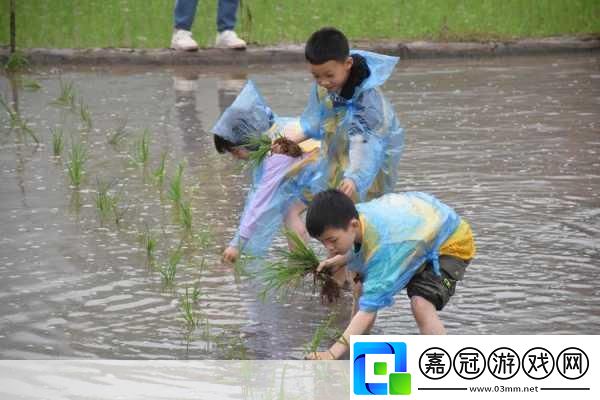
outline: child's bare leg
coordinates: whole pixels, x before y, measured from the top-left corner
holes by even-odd
[[[411,299],[411,308],[421,334],[438,335],[447,334],[443,324],[438,315],[434,305],[431,302],[420,296],[413,296]]]
[[[293,231],[298,234],[301,239],[305,242],[308,242],[309,236],[304,223],[301,218],[301,214],[307,207],[301,202],[296,202],[291,205],[288,211],[284,221],[286,229]],[[290,250],[293,250],[291,243],[288,243]]]

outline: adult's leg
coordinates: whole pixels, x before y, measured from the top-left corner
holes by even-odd
[[[437,335],[447,334],[445,328],[437,313],[435,306],[429,301],[423,297],[417,295],[410,297],[412,312],[419,328],[420,334]]]
[[[217,31],[222,32],[228,30],[234,30],[236,23],[236,17],[237,11],[239,4],[239,0],[218,0],[217,21]]]
[[[174,11],[174,25],[175,29],[179,29],[183,30],[190,31],[193,24],[196,11],[198,3],[198,0],[176,0]]]

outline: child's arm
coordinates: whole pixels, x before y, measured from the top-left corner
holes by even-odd
[[[271,231],[275,232],[283,219],[279,209],[281,200],[286,200],[278,197],[278,190],[288,168],[294,163],[294,158],[278,155],[267,157],[263,162],[262,167],[264,171],[259,181],[254,183],[252,190],[249,192],[240,222],[237,234],[223,254],[223,259],[228,262],[235,262],[240,252],[244,247],[257,232],[264,234]],[[269,245],[267,243],[254,243],[263,246]]]
[[[360,201],[372,184],[380,170],[385,159],[389,136],[391,132],[390,118],[386,116],[386,110],[389,106],[379,91],[372,89],[363,93],[358,101],[357,108],[350,123],[348,131],[349,137],[349,163],[344,173],[344,179],[340,186],[340,190],[349,195],[354,191],[358,192]],[[400,152],[402,148],[394,149]]]
[[[300,124],[299,135],[295,138],[290,137],[286,134],[285,136],[299,143],[307,138],[321,139],[321,132],[320,128],[321,124],[321,108],[317,85],[313,84],[307,105],[304,111],[300,117]]]
[[[374,323],[376,318],[376,313],[374,312],[358,311],[351,321],[341,337],[325,352],[318,352],[312,353],[307,356],[307,359],[320,360],[328,360],[339,359],[343,357],[349,349],[350,343],[350,335],[359,335],[367,333],[370,330]]]

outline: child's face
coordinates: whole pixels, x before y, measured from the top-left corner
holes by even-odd
[[[321,236],[317,239],[325,246],[328,251],[330,256],[339,255],[344,255],[353,248],[360,229],[360,222],[356,219],[352,219],[346,229],[334,228],[326,228]]]
[[[341,90],[348,78],[353,62],[353,58],[349,57],[343,62],[331,60],[319,65],[313,64],[309,64],[310,71],[318,85],[326,89],[331,92],[335,92]]]

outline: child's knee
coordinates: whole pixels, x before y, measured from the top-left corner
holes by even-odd
[[[435,305],[425,298],[417,295],[410,297],[411,303],[411,307],[413,311],[413,314],[420,314],[425,313],[434,312],[436,308]]]

